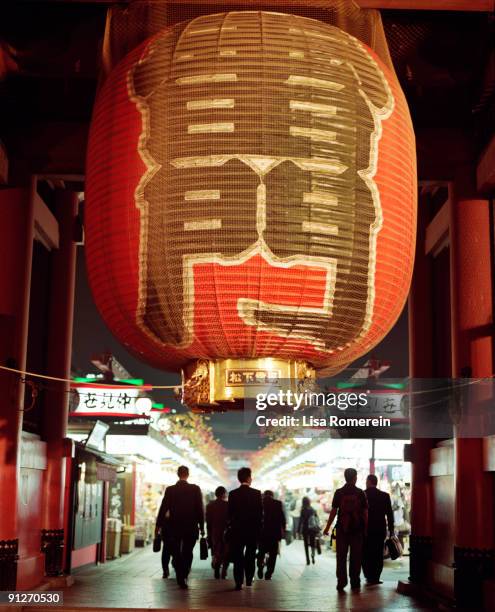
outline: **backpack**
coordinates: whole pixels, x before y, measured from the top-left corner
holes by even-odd
[[[358,494],[353,492],[344,492],[343,490],[339,508],[339,526],[341,526],[344,532],[348,534],[354,533],[362,529],[363,525],[363,517],[361,501]]]

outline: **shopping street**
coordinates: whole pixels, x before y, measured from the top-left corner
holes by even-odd
[[[351,594],[349,588],[344,595],[339,595],[335,588],[335,553],[326,550],[317,558],[314,566],[305,566],[303,543],[298,540],[287,546],[283,545],[273,578],[269,581],[255,579],[251,588],[244,587],[242,592],[234,592],[231,567],[227,580],[215,580],[208,561],[199,561],[197,546],[187,592],[180,590],[175,583],[172,570],[170,579],[163,580],[159,554],[154,554],[149,546],[101,566],[92,566],[74,571],[75,584],[64,591],[64,602],[66,609],[93,608],[98,601],[98,608],[153,609],[179,610],[184,609],[210,610],[221,609],[275,609],[283,611],[310,610],[316,612],[322,610],[396,610],[407,611],[432,609],[396,592],[398,581],[408,577],[408,557],[395,561],[386,561],[382,585],[367,587],[363,586],[361,592]]]

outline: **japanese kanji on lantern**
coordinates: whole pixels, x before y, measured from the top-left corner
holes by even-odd
[[[247,388],[288,378],[298,381],[313,377],[317,370],[338,371],[378,343],[398,318],[408,292],[413,262],[416,210],[415,142],[408,109],[394,73],[364,44],[335,26],[301,16],[259,11],[243,11],[203,16],[163,30],[130,53],[108,76],[96,102],[89,143],[86,200],[86,247],[89,277],[98,308],[112,331],[131,350],[156,367],[184,372],[184,400],[194,408],[218,405],[241,398]]]

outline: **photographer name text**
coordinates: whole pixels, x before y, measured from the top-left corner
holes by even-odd
[[[286,415],[278,417],[269,417],[265,415],[258,415],[256,418],[256,424],[261,427],[301,427],[316,428],[339,427],[391,427],[391,420],[381,416],[372,418],[360,417],[362,418],[332,416],[326,417],[315,417],[311,415],[293,416],[295,415]]]

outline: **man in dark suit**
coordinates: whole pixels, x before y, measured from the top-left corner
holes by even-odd
[[[204,536],[204,513],[201,489],[196,485],[188,484],[189,470],[186,466],[179,466],[178,473],[179,481],[174,485],[167,487],[159,512],[156,525],[157,529],[163,530],[167,528],[170,540],[170,547],[178,585],[183,589],[187,589],[187,578],[189,574],[193,558],[193,549],[200,533]]]
[[[262,526],[263,510],[261,492],[250,487],[252,481],[251,468],[243,467],[238,472],[238,479],[240,483],[240,487],[230,492],[228,501],[231,532],[230,540],[232,556],[234,563],[234,577],[237,590],[241,590],[245,578],[247,586],[251,586],[255,570],[255,563],[257,546]]]
[[[227,548],[225,540],[225,532],[227,528],[229,519],[228,512],[227,492],[224,486],[219,486],[215,491],[215,495],[216,499],[210,502],[206,508],[206,518],[208,542],[211,549],[212,561],[212,566],[214,570],[214,575],[216,579],[222,578],[226,578],[229,561]]]
[[[274,491],[266,490],[263,496],[263,525],[260,540],[258,554],[258,577],[263,579],[263,568],[267,556],[265,579],[270,580],[275,568],[276,560],[280,541],[285,533],[286,525],[286,518],[281,501],[274,499]]]
[[[392,536],[394,532],[394,518],[389,494],[379,490],[377,486],[378,479],[375,475],[371,474],[367,478],[365,491],[368,503],[368,529],[364,545],[362,567],[368,585],[381,584],[380,577],[383,568],[383,550],[387,529]]]

